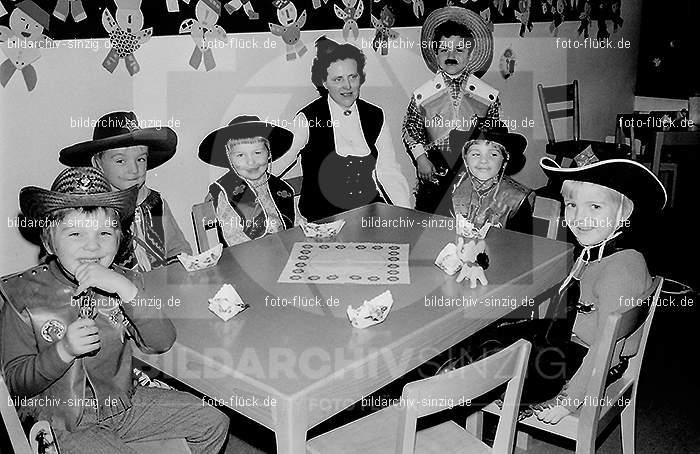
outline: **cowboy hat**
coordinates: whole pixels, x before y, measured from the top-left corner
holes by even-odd
[[[473,135],[471,131],[454,130],[450,131],[449,142],[453,154],[458,155],[466,151],[473,141],[480,140],[485,140],[495,142],[501,145],[505,148],[507,161],[505,165],[505,174],[510,175],[517,173],[522,169],[526,161],[524,153],[527,146],[527,140],[523,135],[515,133],[508,132],[506,128],[501,128],[491,131],[481,131]]]
[[[226,152],[226,145],[229,140],[235,139],[261,137],[269,141],[271,161],[275,160],[282,156],[291,146],[293,138],[293,133],[286,129],[267,122],[261,121],[259,117],[251,115],[242,115],[233,119],[228,126],[213,131],[207,135],[200,145],[198,156],[203,162],[220,167],[231,168]]]
[[[97,207],[112,208],[116,210],[122,220],[132,215],[135,211],[138,189],[136,185],[128,189],[119,191],[112,191],[109,183],[102,173],[97,169],[92,167],[74,167],[63,170],[57,177],[49,190],[32,186],[21,188],[19,195],[19,201],[21,212],[29,219],[44,219],[52,212],[66,208]]]
[[[432,45],[437,27],[447,21],[453,21],[466,26],[474,36],[474,48],[471,52],[466,70],[478,76],[486,72],[490,66],[493,58],[493,35],[486,23],[479,15],[463,7],[447,6],[433,11],[426,19],[421,30],[421,50],[424,61],[430,70],[434,73],[439,69],[437,57]]]
[[[140,128],[136,115],[132,112],[112,112],[103,116],[98,120],[94,129],[92,140],[75,144],[60,151],[59,160],[62,164],[70,166],[91,166],[93,155],[109,149],[143,145],[148,147],[147,169],[149,170],[159,166],[167,161],[175,154],[177,142],[177,135],[170,127],[163,127]]]

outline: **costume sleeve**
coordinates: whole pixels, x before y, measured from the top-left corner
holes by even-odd
[[[631,251],[623,256],[601,273],[601,277],[593,287],[593,294],[599,300],[594,313],[577,316],[596,317],[594,333],[576,333],[583,341],[589,343],[589,347],[581,365],[565,388],[566,402],[565,407],[571,412],[576,411],[584,403],[589,382],[592,377],[595,358],[607,319],[610,314],[622,311],[621,298],[636,298],[647,290],[652,281],[647,269],[643,256],[635,251]]]
[[[396,159],[391,136],[385,122],[384,121],[379,135],[375,144],[378,152],[377,164],[376,167],[378,180],[388,194],[392,204],[403,207],[410,208],[409,191],[408,183]]]
[[[166,201],[163,199],[163,224],[165,236],[166,253],[166,257],[173,257],[183,252],[188,254],[192,254],[192,249],[190,245],[176,221]]]
[[[33,397],[47,388],[63,375],[70,367],[73,362],[65,363],[58,355],[56,342],[48,348],[39,352],[35,339],[33,329],[30,323],[24,321],[11,302],[6,301],[0,314],[0,361],[10,393],[17,397]]]
[[[271,173],[276,176],[279,176],[280,174],[297,160],[302,149],[307,145],[309,138],[309,123],[304,113],[299,112],[292,121],[292,127],[288,128],[294,135],[292,143],[290,147],[285,153],[285,154],[273,162],[271,166]]]
[[[127,276],[137,288],[136,296],[130,301],[121,303],[122,310],[129,322],[127,329],[141,351],[149,354],[165,352],[171,348],[176,338],[176,331],[172,323],[158,306],[149,303],[156,299],[155,293],[146,289],[141,273],[134,272],[131,276]],[[166,294],[161,296],[166,299]]]
[[[404,143],[411,152],[415,160],[421,155],[425,153],[425,147],[428,142],[424,126],[424,122],[418,106],[412,94],[404,119],[402,129],[402,139]]]

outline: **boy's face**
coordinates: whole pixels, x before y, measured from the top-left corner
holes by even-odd
[[[499,173],[504,161],[504,157],[501,152],[498,145],[494,142],[483,140],[479,140],[472,144],[464,153],[464,160],[472,175],[478,179],[484,181],[494,177]]]
[[[145,184],[146,178],[148,151],[147,147],[143,145],[110,149],[93,158],[93,165],[101,169],[106,178],[115,190],[124,190],[136,185],[140,188]]]
[[[450,37],[442,37],[439,42],[438,49],[436,50],[438,67],[450,75],[456,75],[462,72],[466,67],[469,61],[470,51],[469,41],[460,36],[452,36]]]
[[[574,234],[581,245],[586,246],[592,246],[602,242],[616,230],[617,215],[621,202],[620,195],[606,187],[585,182],[572,185],[568,194],[564,194],[565,210],[565,219],[569,228]]]
[[[241,143],[230,146],[227,152],[231,165],[239,176],[249,180],[256,180],[262,177],[267,170],[269,153],[266,146],[263,142],[257,142],[255,143]]]
[[[47,250],[57,256],[58,260],[65,269],[73,275],[80,264],[87,263],[98,263],[106,267],[111,265],[118,251],[120,236],[118,228],[118,221],[111,216],[103,209],[99,209],[92,213],[85,213],[75,210],[68,213],[58,226],[52,227],[50,234],[50,244],[44,244]]]

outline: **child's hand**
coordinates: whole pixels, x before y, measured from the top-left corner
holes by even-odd
[[[134,298],[138,290],[134,284],[124,276],[97,263],[83,263],[78,266],[75,271],[75,277],[78,281],[79,285],[75,293],[77,295],[85,291],[90,287],[94,287],[109,293],[117,293],[124,302],[129,301]]]
[[[58,343],[57,349],[59,355],[63,361],[67,363],[79,356],[98,350],[100,347],[100,339],[98,329],[93,319],[78,319],[69,325],[64,336]]]
[[[541,421],[550,424],[556,424],[562,419],[571,413],[566,407],[560,405],[556,405],[556,406],[539,411],[535,411],[535,416]]]
[[[429,181],[433,179],[433,175],[435,172],[435,168],[431,161],[428,158],[426,154],[422,154],[416,159],[418,177],[425,180]]]

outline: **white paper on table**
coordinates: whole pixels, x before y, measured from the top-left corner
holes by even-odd
[[[331,222],[319,224],[310,222],[300,224],[301,227],[306,237],[311,238],[328,238],[337,235],[345,224],[347,222],[343,219]]]
[[[196,271],[215,266],[222,255],[223,245],[220,243],[206,251],[194,256],[184,253],[179,254],[177,257],[184,267],[189,272]]]
[[[448,243],[441,251],[438,255],[435,261],[436,265],[449,275],[454,275],[462,266],[462,262],[458,254],[457,247],[454,243]]]
[[[347,307],[346,312],[353,327],[362,329],[382,322],[385,320],[389,313],[393,304],[393,298],[391,292],[388,290],[369,301],[364,301],[363,305],[355,309],[351,306]]]
[[[209,299],[209,310],[218,316],[224,321],[228,320],[249,307],[249,305],[243,302],[239,295],[233,286],[229,284],[224,284],[215,295],[213,298]]]

